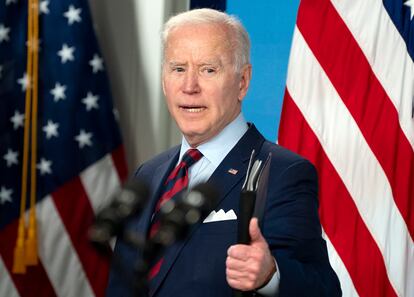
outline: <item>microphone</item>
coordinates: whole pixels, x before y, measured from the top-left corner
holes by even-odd
[[[109,240],[115,236],[123,236],[123,232],[126,221],[143,210],[149,196],[149,189],[145,183],[136,179],[131,179],[112,196],[111,203],[98,213],[94,222],[90,228],[88,235],[91,242],[95,247],[104,251],[109,249]]]
[[[211,184],[204,183],[196,186],[187,193],[183,195],[174,201],[175,199],[170,200],[163,205],[160,210],[160,227],[153,237],[147,241],[144,248],[143,257],[140,262],[136,264],[135,271],[136,275],[135,288],[135,292],[146,292],[148,288],[146,282],[151,263],[168,247],[175,243],[176,241],[184,239],[188,234],[193,226],[208,215],[211,210],[216,204],[218,193]]]
[[[218,195],[217,191],[211,184],[203,183],[196,186],[176,201],[171,200],[164,204],[160,211],[160,228],[151,240],[152,243],[166,247],[174,243],[175,241],[183,239],[186,237],[192,226],[196,224],[203,218],[209,214],[211,210],[215,205]]]

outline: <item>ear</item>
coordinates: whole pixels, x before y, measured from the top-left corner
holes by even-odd
[[[251,64],[245,64],[242,68],[240,76],[239,89],[239,93],[238,100],[241,102],[243,100],[247,93],[250,83],[252,72],[252,68]]]

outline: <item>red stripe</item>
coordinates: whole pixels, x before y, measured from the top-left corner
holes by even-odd
[[[191,158],[192,160],[191,164],[186,164],[188,163],[184,162],[185,163],[187,167],[189,167],[196,162],[201,159],[202,155],[201,152],[196,149],[191,149],[187,151],[187,153]]]
[[[164,260],[164,258],[161,258],[150,270],[148,276],[148,280],[150,280],[154,278],[159,272],[161,267]]]
[[[115,166],[119,177],[122,183],[123,182],[127,179],[128,174],[128,170],[127,170],[125,153],[123,144],[121,145],[113,151],[111,155]]]
[[[157,221],[152,224],[150,229],[149,238],[152,239],[159,229],[160,227],[160,221]]]
[[[67,230],[82,264],[86,275],[96,296],[104,296],[109,270],[109,259],[97,253],[97,252],[88,241],[87,232],[94,219],[94,215],[93,210],[87,195],[78,177],[70,181],[60,188],[52,195],[57,209]]]
[[[164,184],[167,185],[169,181],[170,181],[175,178],[178,174],[179,171],[182,170],[183,166],[184,166],[183,163],[179,163],[181,164],[177,165],[169,175],[167,179]]]
[[[28,266],[27,269],[26,274],[20,275],[11,273],[13,264],[13,257],[15,242],[16,244],[18,220],[15,220],[0,231],[0,254],[10,274],[12,280],[21,297],[30,297],[35,295],[48,297],[57,296],[50,282],[47,274],[40,260],[37,266]]]
[[[355,287],[360,296],[397,296],[388,279],[384,262],[382,255],[373,238],[361,218],[354,202],[338,174],[332,165],[317,138],[303,117],[300,111],[286,90],[283,106],[279,135],[279,143],[287,148],[300,154],[312,162],[317,168],[319,179],[320,194],[319,192],[321,222],[328,236],[351,276]]]
[[[414,237],[414,151],[402,130],[398,120],[398,113],[382,86],[373,72],[368,62],[358,44],[337,12],[330,2],[326,0],[303,0],[299,10],[297,23],[298,27],[312,51],[331,81],[354,118],[373,152],[381,165],[391,185],[395,202],[407,225],[412,238]]]
[[[168,201],[178,193],[188,186],[188,174],[184,174],[183,178],[177,180],[173,186],[169,191],[165,192],[159,200],[157,204],[154,212],[158,212],[161,207]]]

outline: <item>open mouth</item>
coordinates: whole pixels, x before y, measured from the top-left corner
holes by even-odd
[[[180,106],[180,109],[187,111],[185,112],[196,113],[201,112],[207,108],[203,106]]]

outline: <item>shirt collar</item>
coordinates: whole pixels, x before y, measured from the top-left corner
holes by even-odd
[[[213,165],[217,167],[223,160],[226,156],[237,143],[245,133],[248,129],[247,123],[242,113],[241,113],[229,124],[217,135],[208,141],[198,146],[197,148],[203,155],[206,159],[210,161]],[[184,136],[182,139],[179,161],[186,151],[191,148]]]

